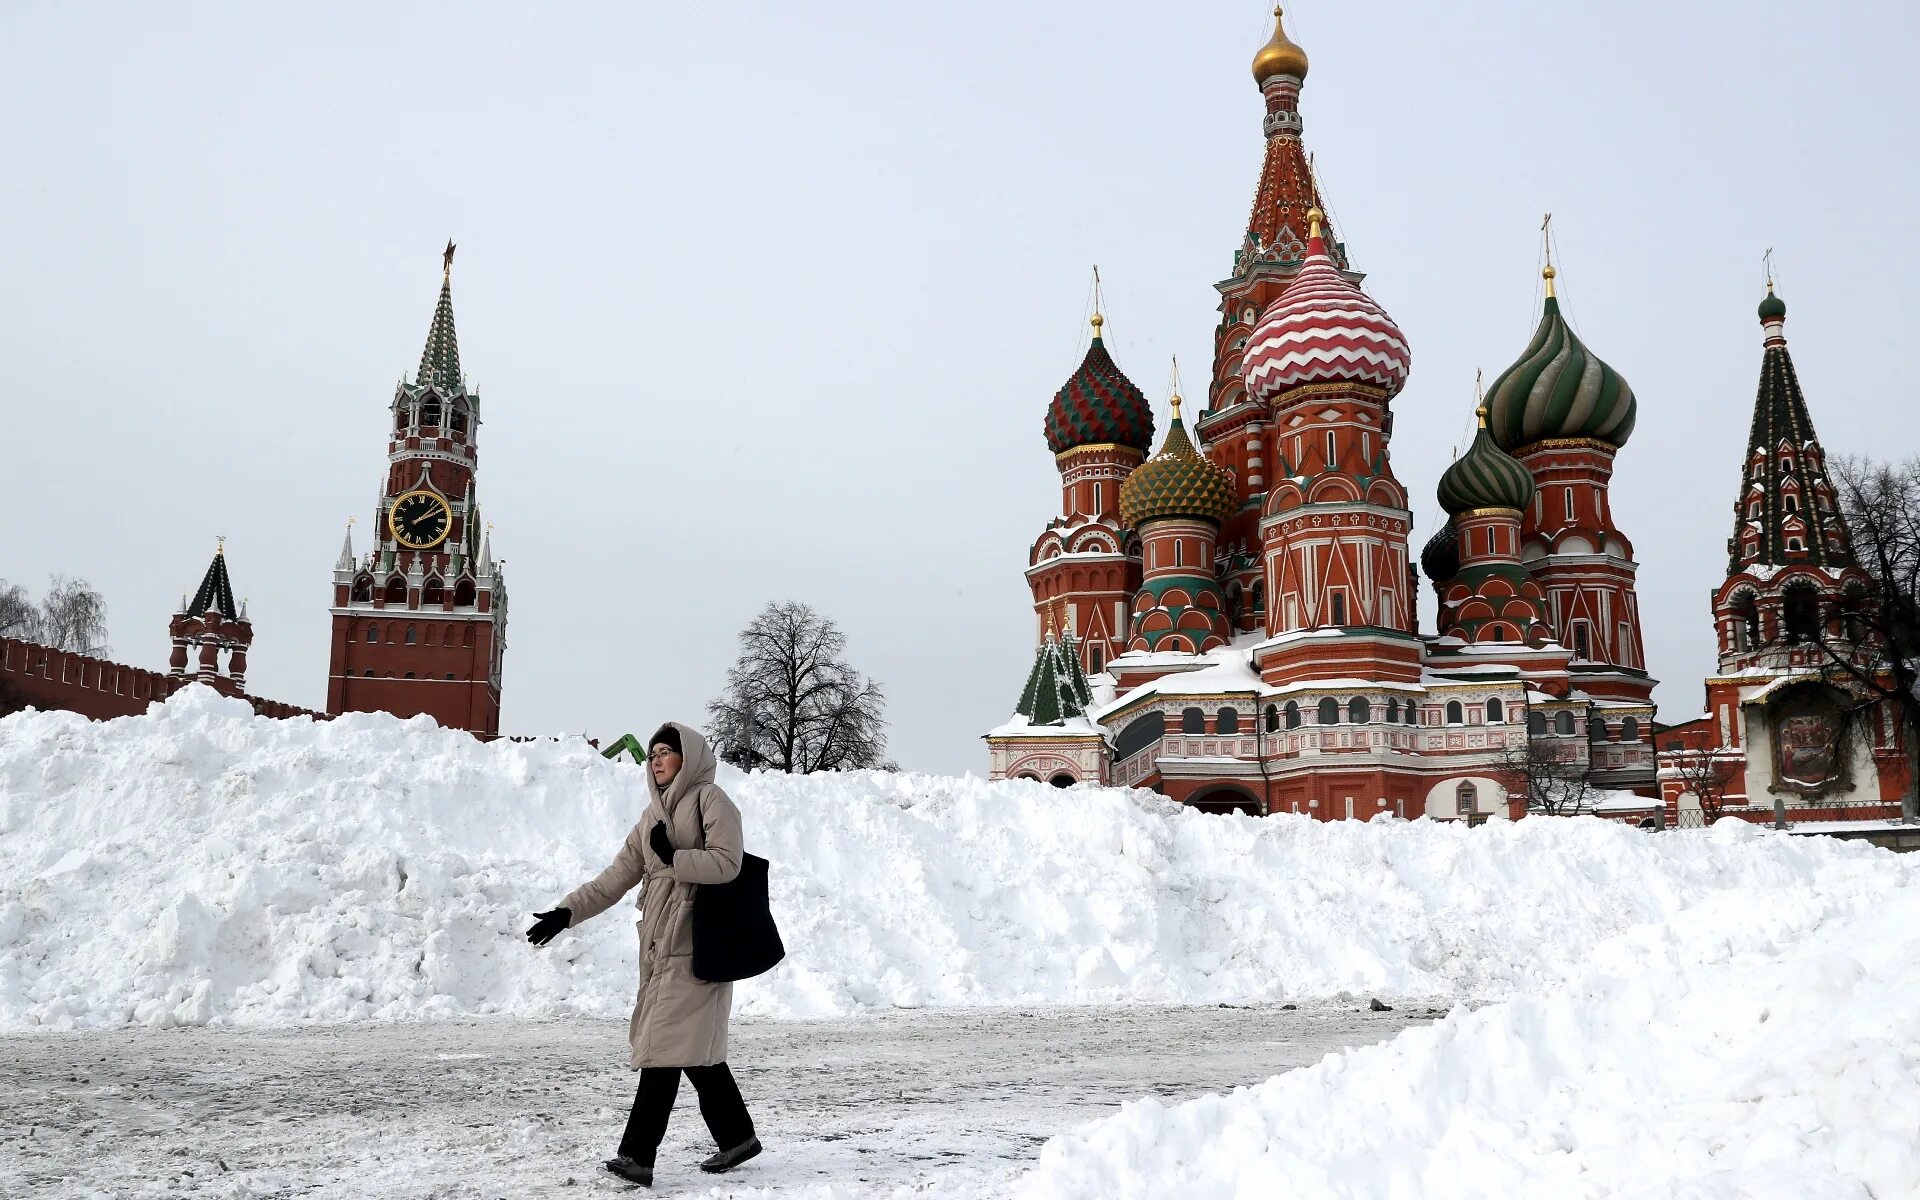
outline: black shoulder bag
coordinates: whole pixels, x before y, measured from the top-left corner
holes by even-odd
[[[756,976],[770,970],[784,958],[784,947],[770,908],[768,880],[769,861],[743,851],[739,875],[725,884],[696,884],[692,922],[692,973],[697,979],[712,983],[731,982]],[[696,814],[701,830],[701,847],[705,849],[704,814],[696,796]]]

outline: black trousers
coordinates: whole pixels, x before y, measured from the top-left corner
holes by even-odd
[[[705,1067],[642,1067],[632,1110],[618,1152],[642,1164],[652,1166],[677,1095],[682,1071],[692,1081],[698,1097],[701,1114],[719,1150],[733,1149],[755,1136],[752,1120],[736,1083],[725,1062]]]

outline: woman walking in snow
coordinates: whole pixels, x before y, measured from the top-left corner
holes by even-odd
[[[743,851],[740,813],[715,782],[715,760],[702,735],[690,727],[670,721],[651,738],[647,758],[650,803],[607,869],[537,917],[527,936],[536,946],[608,909],[637,884],[641,884],[639,994],[630,1021],[631,1066],[641,1071],[635,1099],[616,1157],[605,1163],[607,1171],[634,1184],[651,1186],[656,1151],[663,1137],[683,1072],[693,1081],[703,1118],[720,1151],[701,1164],[705,1172],[726,1172],[761,1152],[751,1118],[725,1060],[732,985],[699,980],[691,972],[693,906],[698,884],[725,884],[739,875]]]

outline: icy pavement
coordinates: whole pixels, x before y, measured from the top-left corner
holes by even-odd
[[[621,1190],[597,1170],[619,1138],[636,1076],[624,1069],[625,1021],[574,1019],[536,1022],[505,1019],[323,1027],[267,1032],[182,1029],[48,1034],[0,1039],[0,1192],[8,1197],[539,1197]],[[1345,1007],[1168,1007],[918,1010],[822,1021],[735,1021],[730,1059],[768,1151],[718,1186],[696,1166],[712,1149],[686,1084],[659,1160],[657,1195],[763,1197],[981,1197],[999,1193],[1052,1135],[1148,1094],[1177,1100],[1257,1082],[1344,1048],[1386,1040],[1430,1011],[1368,1012],[1364,1001]]]

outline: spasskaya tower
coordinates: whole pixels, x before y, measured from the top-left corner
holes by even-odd
[[[350,526],[333,574],[332,633],[327,712],[386,711],[403,717],[426,713],[445,726],[489,737],[498,734],[507,608],[504,563],[493,559],[490,532],[481,520],[476,485],[480,396],[468,390],[461,370],[450,295],[450,269],[455,246],[450,241],[443,257],[443,284],[415,379],[399,383],[391,405],[386,469],[373,517],[372,547],[356,558]]]

